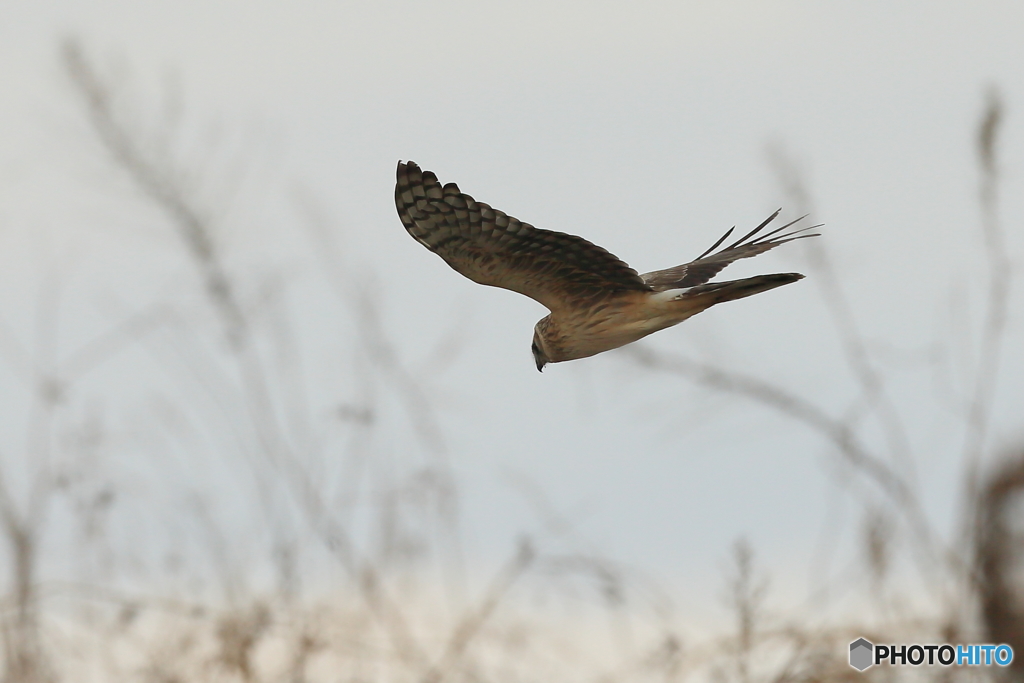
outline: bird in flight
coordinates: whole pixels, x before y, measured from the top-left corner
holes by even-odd
[[[710,283],[710,279],[733,261],[754,256],[792,240],[819,235],[806,233],[816,226],[785,232],[801,218],[767,232],[762,232],[781,210],[776,212],[742,238],[719,249],[734,229],[728,231],[696,260],[668,269],[640,274],[611,253],[578,236],[533,227],[462,192],[455,183],[441,185],[435,174],[411,162],[398,162],[395,197],[398,214],[407,231],[419,242],[440,256],[452,268],[473,281],[518,292],[536,300],[551,311],[535,325],[532,348],[537,369],[543,371],[544,365],[587,357],[634,342],[654,332],[671,327],[716,304],[752,295],[803,279],[800,273],[767,274],[733,281]]]

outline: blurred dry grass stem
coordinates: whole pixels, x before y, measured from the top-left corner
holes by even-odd
[[[1009,299],[1012,281],[1012,269],[1003,229],[999,218],[998,193],[1000,174],[998,155],[999,132],[1005,115],[1001,95],[993,88],[988,94],[977,135],[977,151],[980,170],[979,195],[982,235],[987,261],[988,287],[985,318],[978,347],[974,387],[969,403],[964,455],[967,464],[966,481],[968,506],[974,508],[974,500],[978,494],[980,470],[987,441],[1009,314]],[[968,534],[971,524],[967,520]]]
[[[1024,652],[1024,531],[1024,520],[1020,514],[1024,506],[1024,452],[1018,450],[1010,453],[994,466],[979,492],[974,539],[981,615],[987,641],[1008,644],[1017,652]],[[1011,671],[1015,680],[1024,679],[1024,658],[1015,658],[1011,665]]]

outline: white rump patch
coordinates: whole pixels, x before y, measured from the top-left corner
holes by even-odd
[[[654,293],[650,298],[651,301],[655,303],[665,303],[683,298],[687,292],[689,292],[691,288],[676,288]]]

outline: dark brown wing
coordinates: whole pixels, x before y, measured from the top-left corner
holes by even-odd
[[[807,231],[820,226],[813,226],[778,235],[805,217],[804,216],[762,235],[758,234],[780,213],[781,209],[774,213],[747,235],[717,252],[713,253],[729,236],[734,228],[729,230],[709,249],[694,261],[669,269],[652,272],[640,275],[644,282],[656,291],[691,287],[705,283],[727,266],[736,260],[755,256],[787,242],[807,237],[820,236],[816,234],[803,234]]]
[[[623,291],[652,291],[635,270],[607,251],[577,236],[535,228],[462,193],[453,182],[442,187],[433,172],[423,172],[414,162],[400,163],[397,169],[396,206],[403,225],[416,240],[439,255],[454,269],[477,283],[509,289],[533,298],[553,311],[584,306]]]

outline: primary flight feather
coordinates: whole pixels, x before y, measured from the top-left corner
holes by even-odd
[[[698,259],[669,269],[640,274],[610,252],[577,236],[536,228],[461,192],[455,183],[441,185],[435,174],[410,161],[398,163],[395,197],[399,217],[409,234],[456,270],[477,283],[505,288],[531,297],[552,311],[536,324],[532,349],[538,371],[550,362],[574,360],[619,347],[676,324],[716,304],[762,292],[804,278],[798,273],[769,274],[733,281],[711,283],[707,282],[734,260],[751,257],[795,239],[818,235],[805,232],[811,228],[784,232],[801,218],[762,234],[779,210],[742,238],[715,252],[732,233],[731,229]]]

